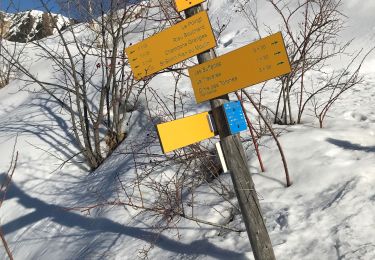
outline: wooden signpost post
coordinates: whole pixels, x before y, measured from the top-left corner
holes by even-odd
[[[157,130],[162,148],[165,153],[217,135],[220,136],[221,146],[225,161],[231,176],[255,259],[260,260],[271,260],[275,259],[271,242],[261,212],[259,201],[247,163],[246,156],[238,132],[246,128],[241,107],[236,103],[229,103],[228,93],[290,72],[290,66],[281,33],[275,34],[217,58],[212,48],[216,45],[208,17],[207,12],[203,11],[201,4],[205,0],[175,0],[178,12],[184,10],[187,19],[158,34],[128,48],[126,50],[135,79],[141,79],[186,59],[196,55],[200,65],[190,68],[189,72],[197,102],[210,101],[212,112],[213,124],[207,112],[157,125]]]
[[[214,119],[220,138],[222,149],[237,197],[252,249],[256,260],[273,260],[275,257],[270,239],[262,216],[257,193],[248,167],[245,153],[238,134],[231,135],[226,124],[224,115],[221,108],[225,103],[229,102],[229,95],[224,95],[210,100],[211,107]],[[197,55],[198,61],[201,64],[216,58],[215,51],[211,50]],[[188,9],[185,12],[186,16],[190,17],[202,10],[202,6],[198,5]]]

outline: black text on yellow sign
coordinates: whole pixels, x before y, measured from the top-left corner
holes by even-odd
[[[289,73],[291,69],[281,32],[279,32],[219,57],[196,66],[189,69],[189,75],[191,80],[197,103],[203,102],[240,89]]]
[[[139,80],[143,78],[187,59],[216,46],[216,41],[212,31],[211,25],[206,10],[199,13],[157,34],[142,41],[125,49],[132,70],[135,78]]]

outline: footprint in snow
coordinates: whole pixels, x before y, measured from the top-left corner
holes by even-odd
[[[241,34],[247,30],[238,30],[235,32],[231,32],[223,35],[219,40],[219,44],[223,46],[224,48],[227,47],[232,44],[235,37]]]
[[[368,119],[367,116],[364,115],[359,113],[352,113],[352,115],[353,119],[354,119],[359,122],[364,121],[366,121]]]
[[[345,119],[354,120],[358,122],[362,122],[368,120],[368,117],[365,115],[357,112],[349,111],[344,114],[344,117]]]
[[[278,216],[275,221],[278,225],[281,231],[282,230],[288,227],[288,217],[289,213],[287,208],[285,208],[278,212]]]

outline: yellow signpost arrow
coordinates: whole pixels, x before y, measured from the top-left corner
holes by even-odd
[[[212,31],[211,25],[206,10],[199,13],[157,34],[142,41],[125,49],[132,70],[135,78],[139,80],[143,78],[203,52],[216,46],[216,41]]]
[[[209,100],[249,86],[289,73],[291,69],[281,32],[279,32],[219,57],[193,67],[189,69],[189,74],[194,91],[197,103]]]
[[[199,4],[205,1],[206,0],[176,0],[175,2],[178,13],[179,12],[183,11],[191,7]]]
[[[210,120],[210,116],[208,112],[204,112],[199,114],[164,123],[157,125],[157,130],[162,148],[164,153],[166,153],[189,145],[215,136],[214,130],[212,124]]]

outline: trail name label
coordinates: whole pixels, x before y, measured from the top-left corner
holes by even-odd
[[[197,14],[163,31],[140,42],[125,49],[132,70],[135,78],[139,80],[187,59],[216,46],[216,41],[212,31],[211,25],[206,11],[202,11]]]
[[[291,69],[281,32],[279,32],[214,59],[190,68],[189,73],[197,103],[203,102],[240,89],[289,73]]]

